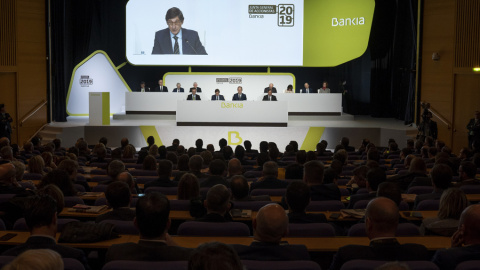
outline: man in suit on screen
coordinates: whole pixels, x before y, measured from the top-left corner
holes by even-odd
[[[269,89],[270,90],[274,93],[277,93],[277,90],[274,86],[273,88],[273,83],[270,83],[268,88],[267,86],[264,90],[264,93],[268,93]]]
[[[196,90],[194,89],[192,89],[192,94],[189,94],[187,98],[187,100],[201,100],[200,96],[196,94]]]
[[[218,89],[216,89],[215,92],[214,96],[213,94],[211,98],[212,102],[214,100],[223,100],[223,101],[225,100],[223,95],[220,95],[220,90]]]
[[[272,90],[269,90],[267,95],[264,96],[262,100],[265,101],[277,101],[276,96],[274,95],[272,95]]]
[[[179,83],[177,83],[176,86],[177,87],[173,89],[173,92],[184,92],[184,88],[181,88],[181,84]]]
[[[202,91],[200,87],[199,88],[197,82],[195,82],[194,81],[193,86],[194,87],[190,88],[190,92],[192,92],[193,89],[195,89],[197,93],[201,93]]]
[[[164,54],[207,55],[205,49],[200,40],[197,31],[182,28],[184,17],[182,11],[176,7],[172,7],[167,12],[165,18],[168,28],[156,32],[155,35],[154,46],[152,50],[152,54]]]
[[[304,88],[300,89],[299,92],[300,93],[318,93],[318,91],[311,88],[310,87],[308,82],[307,81],[304,85]]]
[[[158,82],[158,86],[155,88],[154,92],[168,92],[168,88],[167,87],[163,85],[163,80],[159,80]]]
[[[232,100],[239,100],[237,101],[247,100],[247,99],[246,95],[242,93],[243,91],[243,90],[242,86],[238,86],[237,89],[237,94],[234,94]]]

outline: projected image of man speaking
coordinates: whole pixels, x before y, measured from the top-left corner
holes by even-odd
[[[164,54],[207,55],[206,51],[200,40],[197,31],[181,28],[184,21],[184,17],[182,11],[176,7],[172,7],[167,12],[165,18],[168,28],[156,32],[152,54]]]

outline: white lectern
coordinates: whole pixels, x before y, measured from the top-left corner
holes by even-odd
[[[89,92],[89,125],[110,125],[110,92]]]

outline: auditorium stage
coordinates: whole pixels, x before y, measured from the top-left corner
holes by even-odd
[[[296,140],[301,149],[314,150],[316,144],[321,140],[325,140],[329,143],[328,148],[332,150],[343,136],[349,137],[351,146],[358,147],[363,138],[369,138],[374,144],[384,146],[390,138],[394,138],[401,148],[405,146],[406,139],[416,136],[416,127],[405,126],[403,121],[387,118],[375,118],[368,116],[356,116],[345,114],[338,116],[298,116],[288,115],[288,127],[249,127],[227,126],[177,126],[175,115],[135,115],[117,114],[111,117],[110,126],[99,126],[89,125],[88,117],[76,116],[67,116],[67,122],[51,122],[40,134],[47,140],[55,138],[62,138],[62,144],[67,147],[74,145],[77,139],[81,137],[85,138],[89,144],[95,144],[103,135],[109,139],[108,147],[118,147],[121,139],[126,136],[137,149],[146,145],[146,137],[151,136],[155,137],[157,145],[170,145],[173,139],[178,138],[185,147],[195,146],[195,139],[202,138],[205,146],[210,143],[218,148],[218,141],[222,138],[227,139],[230,145],[234,147],[246,140],[250,140],[256,150],[261,140],[276,142],[282,152],[290,140]]]

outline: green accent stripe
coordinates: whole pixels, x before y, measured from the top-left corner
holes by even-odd
[[[127,64],[127,62],[125,62],[116,67],[117,70],[121,68]]]
[[[155,140],[155,144],[158,146],[162,146],[163,144],[160,138],[155,126],[140,126],[141,131],[146,141],[149,136],[153,136]]]
[[[110,125],[110,93],[108,92],[102,92],[102,125]]]
[[[300,149],[302,150],[309,151],[315,151],[317,143],[321,141],[320,140],[324,132],[325,128],[326,127],[310,127]]]

